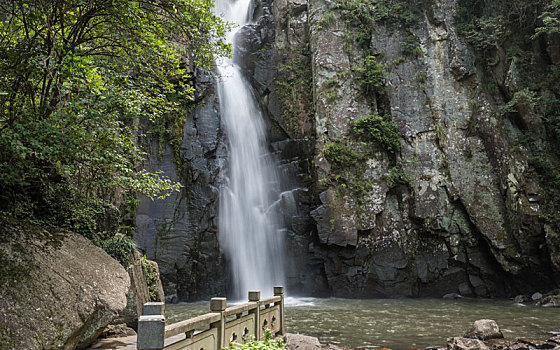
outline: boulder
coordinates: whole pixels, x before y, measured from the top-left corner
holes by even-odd
[[[554,336],[548,339],[548,342],[558,344],[560,347],[560,335],[555,335],[557,336]]]
[[[560,295],[551,295],[549,296],[544,297],[536,303],[539,305],[545,307],[560,307]]]
[[[497,323],[493,320],[486,319],[482,319],[474,322],[474,323],[470,330],[465,333],[464,337],[469,338],[484,340],[500,338],[503,338],[503,334],[501,332]]]
[[[450,350],[489,350],[488,346],[482,341],[478,339],[465,338],[459,337],[454,337],[452,338],[448,338],[447,343],[447,349]]]
[[[531,299],[534,301],[538,301],[538,300],[542,299],[543,295],[541,293],[537,292],[533,294],[532,293]]]
[[[127,304],[125,309],[113,323],[114,325],[125,324],[136,331],[139,316],[142,315],[143,304],[150,301],[150,295],[148,289],[146,278],[142,265],[142,260],[139,253],[135,252],[128,267],[126,269],[130,279],[131,285],[127,295]]]
[[[486,342],[486,343],[489,347],[492,350],[529,350],[529,348],[527,344],[522,343],[504,339],[491,339]]]
[[[531,300],[528,296],[524,295],[518,295],[512,300],[517,303],[522,303],[527,302]]]
[[[137,334],[135,330],[129,327],[125,324],[124,323],[122,324],[110,325],[105,328],[100,336],[100,338],[112,338],[132,336],[136,336]]]
[[[0,318],[0,349],[79,349],[87,347],[117,315],[125,309],[130,282],[129,276],[123,267],[101,249],[92,244],[88,239],[67,230],[43,227],[0,216]]]
[[[463,296],[459,294],[455,293],[448,293],[443,296],[443,299],[459,299],[463,298]]]
[[[284,341],[289,350],[321,350],[321,345],[318,339],[314,337],[299,334],[295,334],[287,333],[284,337]]]

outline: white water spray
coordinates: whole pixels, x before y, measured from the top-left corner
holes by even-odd
[[[261,111],[249,85],[242,75],[240,68],[231,59],[221,59],[218,63],[218,92],[222,119],[228,142],[228,172],[220,194],[219,237],[220,243],[228,259],[233,276],[233,297],[240,300],[247,298],[247,290],[261,290],[263,295],[271,295],[273,285],[284,285],[284,258],[283,235],[279,228],[276,212],[268,209],[278,198],[279,187],[275,164],[267,153],[265,127]],[[216,12],[227,20],[239,24],[237,29],[228,34],[227,40],[234,44],[234,37],[239,28],[248,23],[251,0],[217,0],[215,6]]]

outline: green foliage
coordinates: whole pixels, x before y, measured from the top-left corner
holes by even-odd
[[[356,164],[360,159],[360,155],[349,146],[341,142],[332,142],[325,145],[324,155],[328,162],[333,165],[340,168],[344,168],[352,166]]]
[[[555,224],[556,227],[560,227],[560,168],[558,163],[555,164],[552,155],[540,152],[529,158],[528,163],[536,172],[544,190],[542,194],[543,196],[543,206],[542,211],[548,220]]]
[[[379,92],[384,89],[384,81],[385,73],[383,64],[377,62],[376,56],[365,56],[363,63],[363,67],[353,67],[353,71],[362,93],[366,97],[373,97]]]
[[[402,47],[403,55],[413,58],[420,58],[424,56],[424,52],[423,50],[419,45],[419,40],[417,36],[411,33],[409,33],[402,44]]]
[[[282,119],[281,128],[293,138],[301,138],[309,136],[308,130],[311,130],[314,120],[313,100],[312,89],[308,89],[312,84],[312,78],[309,47],[307,45],[282,56],[289,61],[281,66],[279,77],[277,81],[278,88],[277,91],[280,104],[280,112]]]
[[[396,166],[389,168],[387,173],[383,175],[383,179],[385,180],[388,187],[391,188],[395,187],[398,185],[408,185],[411,183],[411,179],[409,175],[404,172],[403,168],[402,163],[398,162]]]
[[[335,76],[324,81],[322,85],[323,90],[326,98],[328,102],[333,102],[339,97],[338,92],[338,88],[339,90],[340,86],[338,82],[339,77],[340,76],[336,75]]]
[[[336,16],[334,12],[330,11],[329,11],[319,20],[318,24],[318,28],[323,29],[325,29],[331,26],[336,23]]]
[[[380,0],[375,2],[363,0],[342,0],[337,5],[338,8],[352,25],[364,28],[372,28],[374,23],[382,23],[388,25],[398,25],[406,27],[410,27],[416,23],[417,17],[421,15],[421,10],[424,0],[417,0],[413,1],[405,0]]]
[[[509,113],[514,113],[519,112],[519,108],[523,108],[530,112],[534,112],[538,105],[540,99],[536,92],[532,91],[527,88],[521,90],[516,92],[510,101],[500,108],[500,112],[504,114]]]
[[[486,50],[496,48],[503,39],[506,29],[504,25],[504,19],[500,16],[497,17],[479,18],[474,19],[473,22],[466,24],[462,27],[460,29],[468,42],[480,50]]]
[[[128,265],[132,256],[136,250],[136,245],[134,241],[131,237],[125,236],[117,236],[104,240],[94,241],[97,245],[108,253],[112,257],[125,267]]]
[[[421,88],[424,89],[427,82],[427,75],[425,71],[421,70],[422,71],[419,71],[417,76],[417,80],[420,85]]]
[[[95,223],[103,211],[100,207],[115,206],[120,193],[142,193],[152,198],[160,198],[180,189],[180,185],[156,173],[138,170],[146,155],[140,147],[138,125],[156,123],[165,116],[171,114],[194,96],[181,57],[196,57],[196,64],[209,67],[214,56],[229,53],[229,46],[223,42],[226,26],[212,11],[213,2],[204,0],[137,1],[111,0],[80,0],[39,2],[26,0],[3,3],[0,10],[0,106],[0,209],[20,211],[38,219],[47,217],[45,202],[65,201],[68,191],[77,204],[75,208],[66,210],[67,217],[57,216],[57,225],[66,226],[88,234],[100,228]],[[13,204],[17,200],[29,203],[24,205]],[[61,195],[56,199],[50,198],[56,193]]]
[[[360,179],[353,179],[348,183],[348,188],[351,190],[358,205],[362,205],[369,192],[373,189],[373,185],[371,181]]]
[[[159,279],[154,267],[151,262],[147,258],[145,254],[142,258],[142,266],[144,274],[146,278],[147,285],[151,303],[161,301],[159,297],[158,288],[158,279]]]
[[[534,39],[542,35],[549,35],[557,33],[560,33],[560,0],[553,0],[546,4],[545,10],[539,16],[539,20],[542,21],[542,24],[536,28],[535,33],[531,38]]]
[[[282,339],[276,340],[275,341],[270,329],[265,329],[264,340],[256,340],[252,339],[243,344],[233,342],[231,345],[224,349],[231,350],[288,350]]]
[[[513,32],[528,38],[533,33],[539,16],[539,12],[544,4],[552,2],[556,2],[556,0],[535,0],[531,1],[521,0],[460,0],[456,17],[458,24],[458,32],[471,44],[478,50],[486,54],[500,46],[510,39]]]
[[[476,99],[471,99],[468,101],[469,115],[469,116],[466,123],[467,130],[470,134],[474,134],[475,131],[479,129],[478,118],[480,111],[480,106]]]
[[[337,2],[336,8],[341,12],[343,18],[349,25],[357,30],[355,37],[359,47],[369,52],[372,32],[378,23],[381,23],[390,26],[400,26],[405,28],[409,28],[417,22],[417,18],[422,17],[422,7],[425,0],[380,0],[375,2],[364,0],[342,0]]]
[[[369,115],[357,120],[352,125],[351,131],[363,140],[370,142],[376,142],[383,146],[386,151],[390,154],[393,155],[400,150],[400,142],[402,135],[398,129],[397,124],[387,116],[383,117],[376,115]]]

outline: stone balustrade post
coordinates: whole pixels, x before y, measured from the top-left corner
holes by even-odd
[[[213,312],[220,313],[220,320],[211,324],[211,327],[214,327],[218,329],[218,335],[217,344],[218,350],[229,345],[230,344],[224,344],[225,332],[225,318],[224,312],[227,307],[227,299],[222,297],[216,297],[211,299],[210,306],[210,310]]]
[[[159,350],[164,348],[165,330],[164,303],[159,302],[157,303],[145,303],[143,306],[143,314],[139,319],[138,323],[137,342],[137,350]]]
[[[283,335],[285,334],[284,321],[284,287],[280,286],[275,286],[274,289],[274,295],[279,297],[280,295],[281,299],[279,303],[280,325],[280,334]]]
[[[257,340],[261,339],[260,317],[260,300],[261,292],[257,290],[253,290],[248,292],[248,298],[249,302],[256,302],[257,306],[254,310],[255,311],[250,311],[255,314],[255,327],[254,332],[255,336],[255,340]]]

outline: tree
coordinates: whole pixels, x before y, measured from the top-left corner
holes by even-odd
[[[215,56],[229,54],[230,47],[222,41],[228,25],[212,13],[213,3],[209,0],[0,0],[0,194],[5,210],[13,211],[16,203],[27,203],[33,215],[45,217],[46,206],[71,197],[70,206],[82,203],[81,211],[110,205],[118,192],[139,192],[154,198],[178,189],[180,185],[155,173],[138,169],[145,156],[137,140],[139,123],[153,121],[177,109],[181,102],[192,98],[193,92],[187,72],[190,63],[208,67]],[[76,214],[72,208],[72,213],[58,219],[57,224],[68,222],[68,217]]]

